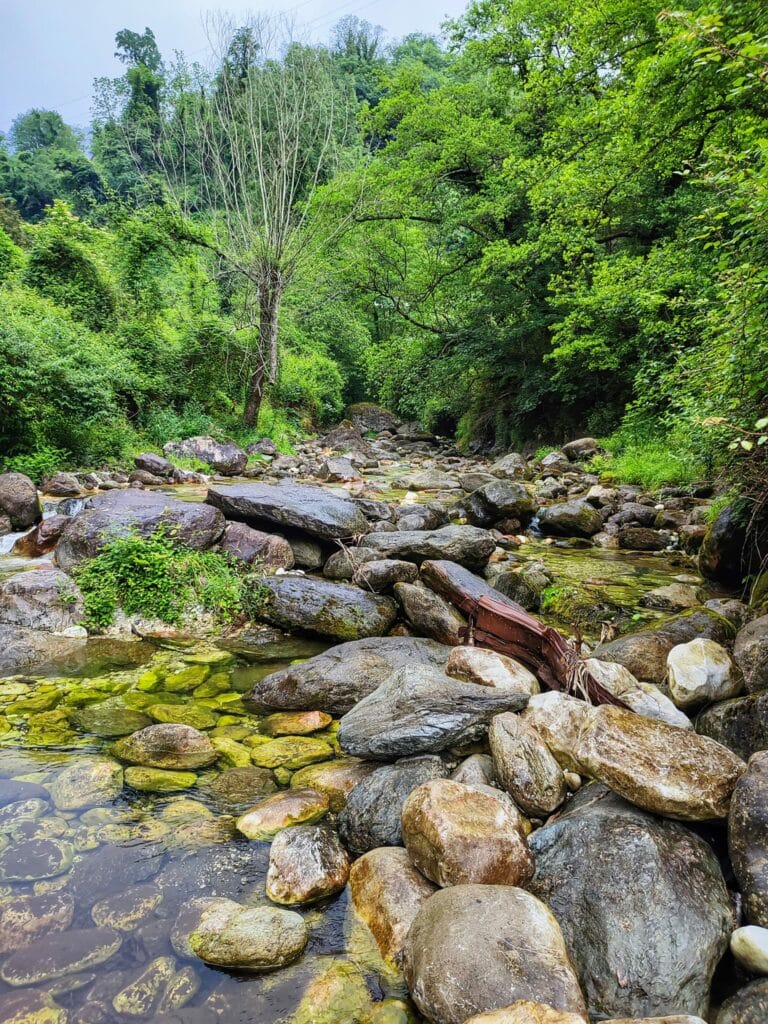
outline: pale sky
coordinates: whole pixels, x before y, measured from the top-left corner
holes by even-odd
[[[115,32],[124,27],[141,33],[146,25],[153,29],[163,56],[171,57],[174,50],[183,50],[188,56],[201,57],[206,50],[202,19],[206,11],[221,9],[237,14],[250,10],[277,10],[289,13],[316,41],[328,42],[331,27],[341,18],[351,14],[383,26],[391,39],[413,32],[438,33],[444,17],[456,17],[465,9],[467,0],[272,0],[263,6],[253,2],[243,5],[234,0],[0,0],[0,131],[6,131],[15,115],[34,107],[58,110],[68,123],[79,126],[88,124],[94,77],[120,75],[124,69],[113,57]]]

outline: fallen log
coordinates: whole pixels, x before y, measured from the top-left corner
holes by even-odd
[[[467,618],[469,625],[463,633],[463,642],[486,647],[516,659],[528,667],[547,688],[564,692],[596,704],[610,704],[624,708],[625,704],[598,682],[590,672],[578,652],[557,630],[542,623],[524,610],[520,605],[494,590],[490,585],[464,568],[446,560],[433,560],[422,563],[421,577],[425,584],[458,608]]]

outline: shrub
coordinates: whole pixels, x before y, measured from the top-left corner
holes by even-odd
[[[46,477],[66,467],[70,461],[67,451],[51,447],[45,446],[33,453],[26,455],[19,455],[3,460],[3,472],[11,471],[25,474],[38,484]]]
[[[322,424],[337,420],[343,411],[344,405],[343,388],[344,382],[337,363],[329,357],[317,351],[294,352],[289,350],[285,352],[281,363],[279,379],[272,392],[273,404],[286,406],[306,415],[311,421]]]
[[[706,467],[699,458],[688,449],[675,444],[674,439],[624,440],[617,435],[603,442],[608,454],[595,456],[588,465],[588,470],[599,474],[605,483],[617,483],[636,484],[651,492],[663,486],[686,486],[703,479],[706,474]]]
[[[111,624],[119,607],[129,614],[158,619],[172,625],[179,625],[197,607],[210,614],[219,625],[230,624],[244,614],[249,598],[245,585],[245,575],[239,563],[226,554],[210,551],[203,552],[175,545],[169,536],[158,533],[146,539],[135,536],[116,539],[107,544],[98,556],[77,567],[74,574],[83,594],[87,620],[92,627],[103,628]]]

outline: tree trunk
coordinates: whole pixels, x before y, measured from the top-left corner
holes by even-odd
[[[259,336],[256,366],[250,377],[244,415],[244,425],[251,427],[257,423],[266,383],[273,384],[276,378],[278,362],[278,317],[283,285],[279,271],[271,269],[264,277],[259,296]]]

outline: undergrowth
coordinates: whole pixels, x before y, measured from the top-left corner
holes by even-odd
[[[175,544],[167,534],[157,533],[147,539],[133,535],[114,539],[107,544],[99,555],[77,567],[73,572],[83,594],[87,625],[101,629],[113,624],[118,607],[128,614],[157,619],[171,625],[180,625],[186,617],[198,610],[211,614],[216,625],[229,625],[250,615],[260,600],[259,587],[248,575],[254,567],[244,565],[225,553],[195,550]]]
[[[675,450],[672,445],[663,441],[645,441],[641,443],[612,444],[612,438],[605,441],[606,453],[595,455],[586,467],[588,471],[599,474],[602,483],[633,484],[639,485],[651,492],[665,486],[675,486],[684,487],[702,480],[704,476],[703,467],[694,459]]]

